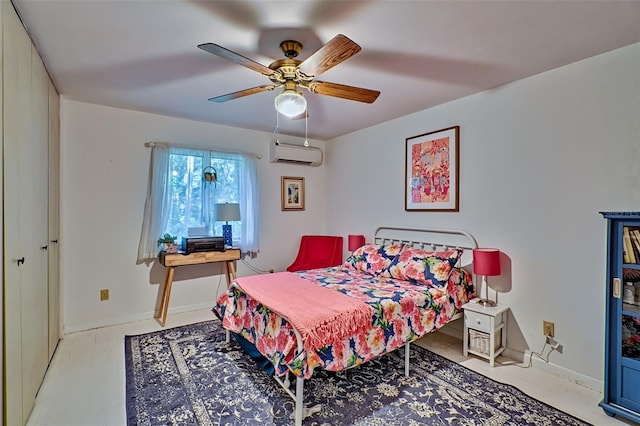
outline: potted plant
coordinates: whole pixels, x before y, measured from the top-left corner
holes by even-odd
[[[178,249],[178,245],[175,242],[178,236],[173,236],[169,233],[166,233],[161,237],[157,240],[158,245],[162,244],[162,250],[166,253],[177,253]]]

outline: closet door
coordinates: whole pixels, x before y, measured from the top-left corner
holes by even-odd
[[[4,213],[5,320],[4,324],[5,372],[5,423],[13,425],[23,425],[28,418],[48,364],[48,332],[47,245],[48,165],[48,85],[44,67],[10,3],[3,1],[3,106],[4,180],[3,185]]]
[[[5,268],[4,259],[4,244],[0,244],[0,257],[3,261],[2,276],[0,291],[0,330],[4,331],[4,289],[5,283],[4,272]],[[4,117],[3,104],[4,95],[3,94],[3,85],[0,81],[0,165],[4,165],[4,146],[3,121]],[[1,60],[3,53],[2,45],[3,35],[3,11],[5,7],[3,4],[0,4],[0,70],[2,70],[2,65]],[[0,389],[0,411],[3,422],[4,420],[5,407],[4,402],[5,394],[4,385]],[[4,366],[4,339],[0,337],[0,365]],[[2,173],[0,173],[0,194],[4,195],[4,176],[2,167]],[[0,383],[5,383],[4,368],[0,368]],[[4,234],[3,226],[0,226],[0,241],[4,243]],[[0,209],[0,224],[4,224],[4,214],[3,209]]]
[[[22,311],[23,383],[26,398],[34,398],[44,377],[49,360],[48,319],[49,312],[48,297],[48,140],[48,77],[42,61],[34,48],[31,48],[31,113],[27,116],[29,132],[28,142],[20,151],[20,186],[22,191],[20,195],[20,225],[21,239],[27,243],[22,251],[34,261],[23,271],[22,284]],[[28,271],[28,277],[23,275]]]
[[[3,12],[3,95],[4,183],[4,224],[5,306],[5,342],[5,423],[12,425],[23,425],[26,419],[23,412],[22,359],[22,321],[21,317],[22,283],[22,271],[32,263],[23,251],[23,245],[20,235],[20,169],[19,165],[20,147],[26,143],[28,128],[24,117],[28,116],[29,110],[31,82],[31,44],[9,2],[2,2]]]
[[[49,154],[48,163],[49,190],[48,211],[48,226],[49,240],[48,257],[49,327],[49,360],[51,359],[60,338],[60,302],[59,257],[59,164],[60,160],[59,139],[59,96],[53,84],[49,80],[49,90],[48,125],[49,139],[48,150]]]

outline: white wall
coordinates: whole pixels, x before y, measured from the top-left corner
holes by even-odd
[[[261,252],[257,258],[249,260],[250,265],[262,270],[283,270],[295,259],[301,234],[324,233],[325,175],[324,166],[314,167],[269,163],[269,145],[274,139],[273,134],[221,126],[61,99],[61,262],[62,306],[64,332],[69,332],[152,317],[158,303],[164,268],[160,265],[135,265],[147,185],[150,149],[143,147],[146,141],[161,141],[251,152],[263,155],[258,162],[258,176],[260,187]],[[217,293],[226,288],[223,270],[217,265],[197,266],[177,268],[170,303],[170,312],[213,306]],[[281,212],[280,176],[304,176],[306,186],[306,210],[302,212]],[[110,289],[110,301],[99,302],[99,289]],[[243,262],[238,262],[238,275],[254,274]],[[281,142],[302,143],[297,139],[280,135]],[[324,142],[311,141],[312,145],[324,148]]]
[[[504,253],[503,276],[493,282],[511,290],[500,295],[500,301],[511,305],[507,346],[516,351],[540,350],[543,343],[542,320],[554,321],[556,338],[563,346],[563,354],[554,353],[550,359],[555,365],[599,381],[603,376],[606,223],[598,212],[604,210],[639,210],[640,203],[640,43],[338,138],[326,144],[327,232],[336,234],[363,233],[370,236],[377,226],[385,224],[464,229],[474,234],[481,246],[500,248]],[[404,168],[405,138],[454,125],[461,126],[460,187],[460,211],[456,213],[404,212]]]

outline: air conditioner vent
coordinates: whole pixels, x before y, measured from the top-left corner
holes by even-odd
[[[284,163],[311,166],[318,166],[322,164],[323,157],[323,153],[321,149],[314,147],[306,147],[297,145],[282,143],[275,144],[275,142],[270,145],[270,161],[274,163]]]
[[[281,159],[283,158],[279,159],[275,162],[284,163],[286,163],[304,165],[311,165],[313,164],[309,161],[298,160],[290,159]]]

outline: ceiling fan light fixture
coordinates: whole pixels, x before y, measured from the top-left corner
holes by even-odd
[[[296,90],[290,89],[285,89],[284,91],[275,97],[275,108],[277,112],[291,118],[300,115],[306,111],[307,106],[307,102],[303,95]]]

